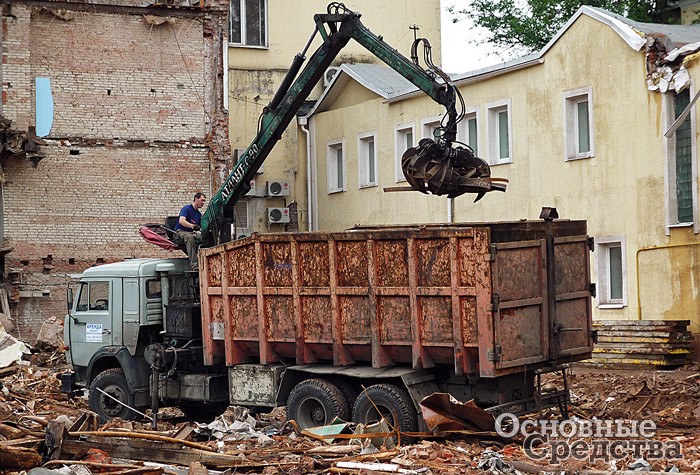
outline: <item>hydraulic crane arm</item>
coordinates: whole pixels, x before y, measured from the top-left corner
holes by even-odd
[[[232,214],[233,205],[249,190],[249,184],[321,77],[350,39],[355,40],[445,108],[447,121],[441,128],[441,133],[437,143],[429,139],[422,140],[419,146],[408,150],[403,160],[403,170],[410,185],[418,191],[450,196],[457,196],[464,193],[477,193],[481,197],[486,191],[506,189],[504,185],[491,181],[488,164],[475,156],[468,148],[451,148],[456,136],[456,127],[461,117],[457,111],[457,99],[461,100],[461,96],[446,74],[432,64],[429,54],[429,43],[419,38],[412,48],[412,61],[402,55],[365,27],[360,20],[360,14],[348,10],[342,3],[330,3],[326,14],[314,15],[316,27],[303,52],[296,55],[289,70],[276,94],[261,115],[257,136],[241,156],[226,180],[210,202],[201,222],[205,246],[222,242],[224,216]],[[419,41],[424,41],[427,47],[426,60],[430,69],[426,70],[419,66],[416,52]],[[316,34],[320,34],[323,42],[308,60],[302,71],[306,53]]]

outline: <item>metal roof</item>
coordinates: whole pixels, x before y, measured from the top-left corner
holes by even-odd
[[[131,277],[152,276],[156,275],[156,266],[163,264],[172,264],[174,270],[181,272],[189,269],[189,262],[187,258],[158,259],[159,258],[145,258],[141,259],[129,259],[119,262],[112,263],[91,267],[85,270],[82,275],[83,278],[125,277]]]

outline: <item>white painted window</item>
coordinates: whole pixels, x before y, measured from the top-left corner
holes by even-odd
[[[512,162],[512,137],[511,114],[511,103],[510,99],[504,100],[487,104],[487,125],[488,147],[488,161],[492,164],[500,164]]]
[[[377,173],[376,146],[376,130],[358,135],[358,142],[359,188],[378,186]]]
[[[421,120],[421,124],[422,132],[421,138],[429,138],[435,140],[435,132],[441,125],[442,116],[432,116],[434,117],[425,118]]]
[[[268,26],[267,15],[268,9],[267,0],[230,0],[229,11],[229,42],[236,45],[258,47],[268,47],[267,24]]]
[[[465,116],[458,126],[458,140],[464,143],[470,147],[476,156],[480,155],[479,146],[479,133],[478,112],[477,108],[465,109]]]
[[[690,112],[685,119],[676,126],[671,136],[665,139],[666,149],[666,175],[665,180],[667,220],[667,234],[672,227],[694,226],[694,232],[698,233],[697,212],[697,177],[696,140],[692,139],[696,136],[695,114]],[[687,89],[675,95],[671,90],[664,94],[664,103],[666,111],[666,130],[670,127],[689,105],[691,97],[691,91]]]
[[[345,191],[346,187],[345,182],[345,149],[343,140],[328,142],[326,150],[326,155],[328,178],[328,194]]]
[[[401,161],[403,155],[408,149],[413,147],[416,145],[415,138],[415,123],[405,124],[398,125],[395,129],[395,179],[397,183],[406,181],[402,168]]]
[[[596,290],[597,290],[598,306],[604,308],[620,308],[627,305],[627,284],[625,238],[621,235],[617,236],[608,236],[595,239],[596,249],[595,255],[596,259],[598,280]]]
[[[584,158],[589,158],[594,156],[594,146],[592,92],[591,88],[589,87],[567,92],[564,95],[564,112],[565,124],[564,128],[565,160],[572,160]]]
[[[236,237],[242,233],[246,233],[249,229],[248,202],[247,200],[239,200],[234,206],[234,230],[238,233],[234,236]]]

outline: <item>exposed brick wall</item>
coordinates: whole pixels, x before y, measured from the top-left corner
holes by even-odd
[[[93,11],[70,11],[26,6],[19,3],[6,6],[3,15],[3,115],[13,120],[12,128],[25,130],[34,124],[34,78],[49,77],[55,106],[51,134],[40,143],[43,158],[35,166],[26,158],[2,158],[1,200],[4,225],[4,245],[13,248],[5,257],[5,287],[9,292],[12,309],[22,339],[32,344],[45,318],[64,316],[66,285],[88,266],[134,257],[184,255],[178,251],[169,253],[143,241],[137,232],[139,224],[161,221],[191,201],[194,191],[202,190],[211,198],[215,166],[228,157],[227,120],[220,108],[222,100],[220,59],[222,19],[209,13],[195,14],[170,9],[167,17],[155,18],[102,7]]]

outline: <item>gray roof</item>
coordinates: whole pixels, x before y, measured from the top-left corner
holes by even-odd
[[[678,47],[690,43],[700,42],[700,24],[682,25],[648,23],[644,23],[631,20],[621,15],[613,13],[601,8],[589,6],[589,8],[620,21],[632,28],[646,35],[653,36],[657,36],[662,35],[668,37],[673,43],[675,47]]]
[[[386,99],[396,95],[408,89],[415,88],[412,83],[392,69],[388,67],[371,64],[343,64],[341,70],[347,73],[359,82]]]

